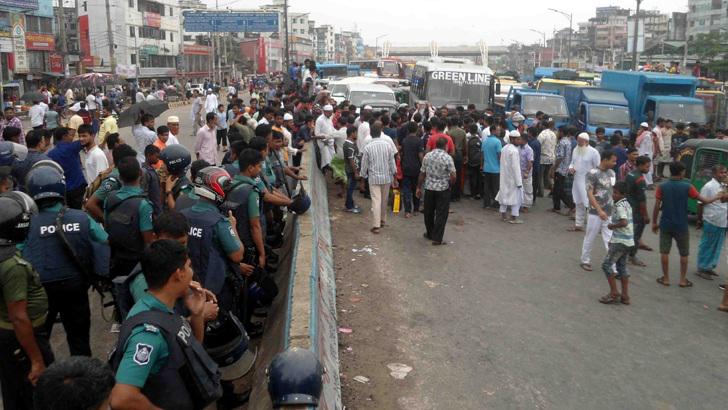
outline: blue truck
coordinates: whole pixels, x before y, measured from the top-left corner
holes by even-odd
[[[623,92],[628,102],[632,125],[635,130],[643,122],[653,123],[658,118],[669,119],[676,123],[695,123],[699,125],[705,125],[707,120],[704,103],[701,99],[695,97],[698,81],[696,77],[650,72],[612,71],[605,71],[602,75],[601,87],[610,90]]]
[[[548,92],[531,89],[520,89],[512,87],[507,96],[504,107],[505,111],[512,111],[515,105],[519,107],[519,112],[527,118],[527,125],[532,125],[536,113],[540,111],[554,119],[557,128],[569,124],[569,113],[564,96],[559,95],[554,92]]]
[[[579,130],[594,134],[599,127],[604,127],[606,136],[610,136],[619,130],[625,136],[629,136],[631,123],[630,118],[629,104],[623,92],[601,88],[565,87],[564,95],[568,107],[572,125],[576,126]]]

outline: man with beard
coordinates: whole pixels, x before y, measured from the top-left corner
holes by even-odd
[[[78,127],[78,133],[79,139],[84,149],[83,167],[84,173],[87,183],[92,183],[100,173],[109,168],[107,157],[100,148],[96,145],[94,137],[91,130],[91,126],[87,124],[84,124]]]
[[[504,146],[500,154],[500,176],[499,185],[500,189],[495,199],[500,205],[500,210],[502,221],[514,224],[521,224],[524,222],[518,218],[523,199],[523,188],[522,171],[520,163],[520,152],[518,146],[521,146],[521,134],[516,130],[509,132],[510,143]],[[507,216],[508,207],[512,208],[510,221]]]
[[[175,116],[169,116],[167,119],[167,126],[169,130],[169,135],[165,145],[170,145],[179,144],[179,140],[177,139],[177,135],[180,135],[180,122],[179,117]]]
[[[574,175],[574,179],[572,189],[572,195],[575,208],[575,225],[569,231],[583,231],[585,226],[586,218],[586,211],[589,203],[586,186],[586,175],[600,164],[600,157],[598,151],[589,145],[589,135],[585,132],[581,132],[577,138],[577,146],[574,150],[569,168],[569,173]]]
[[[136,144],[137,158],[140,164],[145,163],[144,151],[146,146],[154,144],[157,138],[157,134],[154,127],[154,116],[150,114],[143,114],[140,119],[140,123],[131,128]]]

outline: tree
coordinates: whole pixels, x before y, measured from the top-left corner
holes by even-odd
[[[695,40],[690,43],[690,51],[698,55],[700,59],[706,61],[704,67],[718,77],[725,78],[728,74],[728,63],[725,58],[728,58],[728,33],[714,32],[707,34],[698,34]]]

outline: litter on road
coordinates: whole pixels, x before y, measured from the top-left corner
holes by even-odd
[[[405,378],[413,369],[412,367],[405,364],[399,363],[391,363],[386,366],[390,369],[390,375],[394,378],[400,380]]]

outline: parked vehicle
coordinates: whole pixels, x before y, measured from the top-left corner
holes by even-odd
[[[494,95],[500,91],[496,90],[494,73],[488,68],[480,65],[453,63],[445,63],[421,61],[416,64],[410,86],[411,102],[426,101],[435,107],[450,106],[466,106],[474,103],[479,111],[494,105]]]
[[[696,93],[696,97],[703,100],[706,112],[708,124],[712,124],[712,129],[723,129],[728,128],[728,98],[725,93],[715,90],[698,90]]]
[[[695,98],[698,81],[696,77],[653,72],[604,71],[602,75],[601,88],[623,92],[628,101],[633,128],[637,128],[641,122],[651,122],[658,118],[670,119],[674,122],[693,123],[700,125],[705,125],[707,121],[703,100]]]
[[[560,95],[564,95],[564,91],[566,87],[570,86],[575,87],[589,87],[589,83],[585,81],[573,80],[565,80],[550,78],[543,78],[536,83],[536,89],[540,91],[551,91],[555,92]]]
[[[576,126],[581,131],[587,131],[593,135],[598,127],[605,128],[606,135],[610,136],[617,130],[621,131],[623,135],[628,136],[630,131],[630,119],[628,102],[624,95],[621,91],[616,91],[599,88],[588,88],[567,86],[564,93],[571,120],[571,124]]]
[[[317,69],[319,78],[326,79],[339,79],[344,78],[348,76],[348,66],[345,64],[327,63],[322,64],[318,64]]]
[[[553,92],[543,92],[532,89],[520,89],[512,88],[505,102],[505,111],[512,111],[517,105],[519,108],[519,112],[527,117],[527,124],[531,125],[537,112],[541,111],[553,118],[557,127],[569,125],[570,121],[569,111],[564,97]]]
[[[396,107],[398,104],[393,90],[385,85],[377,84],[348,84],[346,99],[356,106],[358,111],[367,104],[373,107],[394,105]]]
[[[698,191],[713,177],[712,172],[712,167],[717,164],[728,166],[728,141],[711,139],[690,139],[680,146],[678,152],[678,160],[682,162],[686,168],[686,177]],[[692,213],[697,213],[697,202],[691,199],[688,203],[688,211]]]

